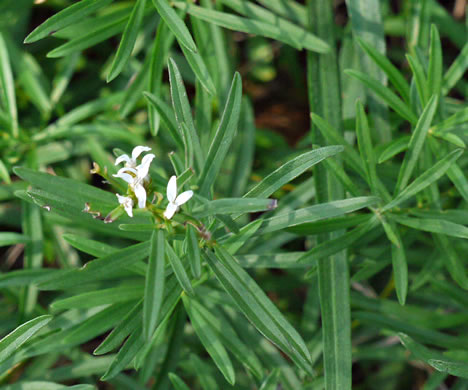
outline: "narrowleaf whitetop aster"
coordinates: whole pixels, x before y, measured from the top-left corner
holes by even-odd
[[[131,197],[123,196],[119,194],[116,194],[117,197],[120,204],[123,205],[124,209],[127,213],[129,217],[133,217],[133,201]]]
[[[164,213],[164,218],[171,219],[175,213],[179,210],[180,206],[187,202],[193,195],[193,191],[189,190],[184,192],[177,196],[177,180],[176,176],[172,176],[169,181],[167,187],[167,196],[169,203]]]
[[[125,162],[125,167],[136,168],[137,166],[137,158],[142,154],[140,153],[146,152],[151,150],[151,148],[146,146],[137,146],[133,149],[132,154],[130,158],[127,154],[124,154],[116,158],[115,165],[117,165],[121,163],[121,162]]]
[[[138,200],[138,208],[145,208],[146,204],[147,195],[146,190],[144,187],[144,183],[149,180],[148,172],[150,164],[155,157],[155,154],[147,154],[142,158],[142,163],[135,168],[129,167],[125,167],[120,169],[117,174],[112,175],[122,179],[128,183],[129,187],[134,194]]]

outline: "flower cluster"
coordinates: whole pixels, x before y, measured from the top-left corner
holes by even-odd
[[[133,218],[134,196],[137,200],[139,208],[145,208],[147,200],[147,187],[150,182],[149,169],[151,163],[156,156],[151,153],[144,156],[139,165],[137,162],[138,157],[144,152],[149,152],[151,148],[144,146],[138,146],[133,149],[131,157],[125,154],[118,157],[115,162],[115,166],[125,161],[125,166],[112,176],[123,179],[128,185],[129,195],[127,196],[116,194],[119,202],[123,207],[126,213]],[[177,196],[177,180],[176,176],[172,176],[169,181],[167,187],[167,197],[169,202],[164,213],[164,218],[171,219],[175,213],[179,210],[180,206],[188,201],[193,195],[193,191],[186,191]]]

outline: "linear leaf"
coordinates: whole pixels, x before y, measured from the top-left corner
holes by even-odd
[[[166,256],[169,262],[180,285],[186,293],[192,296],[194,295],[194,291],[190,280],[180,259],[170,245],[166,245]]]
[[[431,31],[430,33],[431,37],[429,53],[429,60],[427,80],[429,90],[431,95],[439,95],[441,91],[442,83],[443,65],[442,52],[440,38],[437,28],[434,24],[431,27]]]
[[[189,50],[193,52],[197,52],[197,48],[190,33],[182,19],[179,16],[168,4],[167,0],[152,0],[154,5],[158,12],[161,17],[167,25],[174,34],[179,43],[185,46]]]
[[[158,322],[160,310],[164,293],[165,271],[165,238],[164,231],[160,229],[161,230],[154,231],[151,238],[151,242],[149,254],[148,269],[146,278],[143,313],[143,332],[144,338],[149,341],[155,329]]]
[[[111,68],[107,76],[107,82],[111,81],[119,75],[127,63],[132,53],[135,43],[143,18],[145,11],[146,0],[138,0],[135,4],[127,24],[124,31],[116,54],[111,66]]]
[[[44,315],[35,318],[21,325],[0,340],[0,362],[2,362],[12,355],[16,350],[43,327],[49,323],[52,319],[52,316],[48,315]]]
[[[249,191],[249,192],[244,195],[245,198],[267,198],[283,186],[316,164],[329,157],[336,155],[345,149],[341,146],[328,146],[307,152],[287,162],[266,177]]]
[[[235,383],[235,372],[230,359],[218,334],[211,323],[199,312],[199,307],[192,304],[192,300],[183,295],[183,300],[184,306],[189,316],[192,325],[194,329],[208,353],[209,353],[214,362],[221,372],[226,380],[233,386]]]
[[[101,378],[102,381],[107,381],[113,378],[127,366],[136,355],[143,346],[145,342],[141,331],[141,327],[139,327],[132,332],[132,333],[118,353],[110,365],[107,370]]]
[[[368,43],[358,37],[358,42],[361,47],[372,60],[378,65],[381,70],[385,72],[389,79],[400,94],[405,102],[410,102],[410,88],[406,80],[401,73],[391,62],[387,57],[378,51],[372,46]]]
[[[178,128],[176,120],[169,106],[162,100],[158,97],[148,92],[143,92],[144,96],[151,105],[157,112],[163,121],[171,136],[179,148],[182,150],[184,149],[184,143]]]
[[[313,39],[313,42],[309,42],[310,39],[305,42],[300,41],[296,42],[296,36],[290,36],[287,31],[275,25],[258,20],[239,16],[228,13],[213,10],[181,2],[174,2],[175,6],[185,10],[191,15],[207,22],[229,29],[271,38],[285,43],[300,50],[304,47],[310,50],[322,53],[328,52],[329,48],[327,44],[319,39]]]
[[[227,198],[225,199],[217,199],[206,203],[194,209],[193,212],[194,216],[201,218],[213,215],[220,214],[251,213],[254,212],[267,211],[275,209],[277,205],[277,199],[243,198]]]
[[[185,239],[187,247],[187,255],[190,261],[191,271],[194,278],[199,279],[201,276],[201,258],[200,249],[197,237],[195,228],[191,225],[187,225],[186,235]]]
[[[460,224],[455,223],[442,219],[420,218],[414,218],[392,214],[391,213],[390,217],[400,224],[419,230],[429,232],[442,234],[454,237],[463,238],[468,239],[468,228]]]
[[[203,197],[207,195],[216,178],[236,132],[240,112],[242,95],[242,83],[240,74],[236,72],[234,76],[226,103],[224,109],[219,126],[211,143],[205,163],[199,179],[200,193]]]
[[[401,116],[406,119],[414,125],[417,121],[417,116],[413,112],[410,107],[399,98],[387,87],[386,87],[376,80],[361,72],[350,69],[345,70],[345,74],[354,77],[362,82],[366,86],[370,89],[396,112]]]
[[[384,149],[380,153],[378,159],[378,163],[380,164],[388,160],[398,154],[406,150],[407,150],[410,139],[410,136],[402,136],[387,144]]]
[[[455,376],[466,378],[468,378],[468,364],[464,361],[458,361],[450,358],[440,353],[439,351],[431,350],[424,346],[416,342],[410,337],[403,333],[399,333],[398,336],[402,344],[418,359],[422,360],[437,370]]]
[[[93,352],[94,355],[101,355],[110,352],[116,348],[124,341],[126,337],[138,327],[140,322],[142,309],[142,302],[140,302],[133,307],[112,331],[100,344]]]
[[[94,260],[85,264],[85,266],[79,269],[66,271],[57,275],[52,276],[50,279],[40,284],[40,289],[49,290],[66,289],[71,286],[87,282],[111,278],[116,272],[120,272],[124,267],[127,268],[139,261],[145,258],[148,254],[149,246],[149,242],[144,242],[139,244],[133,245],[117,251],[111,254]]]
[[[24,43],[31,43],[53,34],[59,30],[71,24],[84,20],[86,16],[110,4],[113,0],[81,0],[57,13],[45,21],[29,34],[24,41]]]
[[[429,129],[435,114],[437,108],[438,100],[437,96],[434,94],[427,104],[419,119],[413,132],[410,141],[408,145],[408,149],[400,169],[397,181],[395,193],[399,193],[406,187],[416,165]]]
[[[18,137],[18,117],[16,100],[14,80],[7,46],[3,34],[0,34],[0,87],[2,94],[2,102],[9,116],[11,124],[13,137]]]
[[[348,199],[328,202],[328,203],[319,204],[269,218],[265,219],[259,230],[257,230],[256,234],[263,234],[287,228],[305,223],[309,223],[329,218],[335,217],[367,207],[374,205],[380,199],[376,197],[357,197]]]
[[[54,301],[51,305],[51,308],[55,310],[77,308],[89,308],[121,302],[136,300],[142,297],[143,293],[143,287],[141,283],[133,283],[130,285],[115,287],[87,292],[70,297]]]
[[[393,200],[383,207],[381,211],[384,212],[394,207],[407,200],[443,176],[456,160],[462,155],[464,150],[458,149],[453,151],[424,172],[395,197]]]
[[[289,21],[280,17],[269,11],[248,1],[242,0],[222,0],[223,3],[241,14],[250,18],[254,18],[269,24],[273,25],[285,35],[298,44],[311,51],[324,52],[328,52],[329,48],[328,44],[314,35],[304,29]]]
[[[278,309],[272,303],[261,289],[255,282],[236,262],[222,247],[216,247],[216,256],[210,251],[205,252],[205,259],[212,270],[227,293],[231,296],[238,307],[262,334],[273,342],[292,358],[296,364],[307,372],[312,373],[310,362],[310,354],[302,339],[295,329],[289,324]]]

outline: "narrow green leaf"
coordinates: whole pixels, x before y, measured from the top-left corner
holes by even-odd
[[[157,325],[164,292],[165,270],[165,238],[164,231],[160,229],[161,230],[154,231],[151,238],[151,242],[148,265],[148,272],[146,276],[143,316],[143,332],[144,338],[149,341]]]
[[[430,95],[430,90],[427,81],[424,69],[422,65],[416,56],[412,56],[408,54],[406,57],[411,69],[413,74],[414,80],[418,93],[422,107],[426,105],[429,99]]]
[[[415,167],[422,149],[429,129],[435,114],[437,108],[438,100],[437,96],[434,94],[427,104],[419,119],[413,132],[408,146],[408,150],[405,154],[405,157],[400,169],[395,190],[396,194],[400,193],[406,187]]]
[[[118,249],[107,244],[81,236],[70,234],[65,234],[61,237],[75,248],[83,252],[91,255],[97,257],[102,257],[111,254]]]
[[[386,56],[382,54],[371,45],[358,37],[358,42],[361,47],[366,53],[379,67],[386,74],[405,102],[410,102],[410,88],[406,80],[401,73],[391,62]]]
[[[190,299],[189,302],[191,308],[195,313],[203,318],[213,329],[213,330],[222,343],[236,358],[240,362],[258,378],[262,378],[263,372],[262,365],[250,347],[244,344],[244,343],[238,336],[230,323],[217,308],[208,308],[200,302],[194,299]]]
[[[204,154],[201,148],[199,137],[195,128],[192,116],[192,111],[188,99],[187,93],[179,70],[175,62],[172,58],[169,57],[168,66],[171,94],[174,112],[182,134],[184,135],[184,146],[186,150],[186,168],[190,167],[193,163],[192,160],[194,156],[196,165],[199,171],[203,167],[204,161]],[[185,123],[186,128],[182,127]]]
[[[356,105],[356,131],[359,149],[363,162],[364,160],[369,185],[373,194],[378,194],[379,182],[376,170],[376,157],[373,148],[371,136],[367,119],[362,103],[359,100]]]
[[[450,91],[463,76],[468,68],[468,43],[466,43],[461,51],[451,65],[447,71],[444,76],[443,81],[442,93],[445,95]]]
[[[366,86],[370,89],[387,104],[396,112],[402,117],[406,119],[413,124],[416,124],[417,120],[417,117],[408,105],[399,98],[391,91],[376,80],[371,78],[367,75],[361,72],[350,69],[345,70],[345,74],[354,77],[362,82]]]
[[[59,30],[71,24],[82,21],[86,16],[110,4],[113,0],[81,0],[57,13],[45,21],[29,34],[24,41],[24,43],[31,43],[53,34]]]
[[[296,331],[286,320],[278,309],[272,303],[261,289],[255,282],[236,262],[222,247],[216,247],[216,256],[210,251],[205,252],[205,259],[227,293],[231,296],[238,307],[262,334],[273,342],[292,358],[296,364],[307,372],[312,373],[310,362],[310,354],[301,337]]]
[[[398,154],[406,150],[407,150],[410,139],[410,136],[402,136],[387,144],[384,149],[380,153],[378,159],[378,163],[380,164],[388,160]]]
[[[457,126],[465,124],[468,120],[468,107],[465,107],[455,113],[443,121],[436,124],[430,129],[435,132],[443,132],[452,130],[457,128]]]
[[[187,227],[185,240],[187,248],[187,255],[189,259],[190,263],[191,271],[194,278],[199,279],[201,276],[201,257],[199,245],[195,228],[190,223]]]
[[[401,342],[414,356],[416,358],[423,361],[432,367],[441,372],[447,373],[451,375],[464,378],[468,378],[468,366],[465,361],[458,361],[450,358],[440,353],[439,351],[431,350],[416,342],[410,337],[403,333],[399,333],[398,336]]]
[[[344,138],[339,132],[326,121],[318,115],[314,113],[311,113],[311,118],[323,137],[330,143],[340,145],[344,147],[343,152],[343,159],[353,170],[364,178],[365,178],[365,170],[359,155],[354,149]]]
[[[279,372],[278,369],[274,369],[263,381],[259,389],[260,390],[276,390],[278,387],[278,376]]]
[[[190,390],[190,389],[184,382],[184,381],[175,374],[174,373],[170,373],[168,374],[171,382],[174,387],[175,390]]]
[[[51,304],[51,308],[55,310],[78,308],[90,308],[104,305],[136,300],[142,297],[143,293],[143,285],[140,283],[133,283],[131,285],[127,285],[92,291],[80,294],[67,298],[56,300]]]
[[[206,160],[199,178],[200,194],[206,196],[214,182],[234,137],[236,130],[240,112],[242,95],[242,84],[240,74],[236,72],[233,79],[229,93],[221,119],[220,123],[210,146]]]
[[[190,280],[181,261],[173,249],[170,245],[166,245],[166,256],[169,262],[180,285],[186,293],[190,295],[194,295],[194,291]]]
[[[181,2],[174,2],[175,6],[185,10],[191,15],[207,22],[229,29],[271,38],[288,44],[300,50],[304,47],[310,50],[322,53],[328,52],[329,48],[326,43],[310,34],[305,41],[296,41],[298,34],[292,35],[283,28],[280,28],[276,25],[254,19],[242,17],[232,14],[213,10]]]
[[[105,373],[99,380],[107,381],[113,378],[124,369],[131,361],[143,346],[145,342],[141,330],[140,326],[135,330],[134,330],[116,356]]]
[[[124,317],[119,323],[112,331],[100,344],[93,352],[94,355],[100,355],[105,354],[113,350],[119,346],[125,339],[132,332],[139,326],[141,319],[142,305],[141,301],[133,307]]]
[[[110,82],[118,76],[124,68],[128,61],[132,53],[135,43],[143,18],[146,4],[146,0],[138,0],[135,4],[127,24],[124,31],[116,54],[111,66],[111,68],[107,76],[107,82]]]
[[[329,218],[335,217],[367,207],[374,205],[380,199],[375,197],[357,197],[348,199],[328,202],[328,203],[319,204],[269,218],[265,219],[259,230],[257,230],[256,234],[263,234],[287,228],[305,223],[309,223]]]
[[[394,223],[390,222],[383,225],[387,235],[392,242],[392,264],[394,276],[394,280],[397,297],[401,306],[405,305],[408,288],[408,267],[406,257],[405,249],[398,230]]]
[[[166,0],[152,0],[154,5],[158,12],[161,17],[173,33],[180,44],[185,46],[189,50],[193,52],[197,52],[197,48],[190,33],[182,19],[178,16],[176,12],[171,8]]]
[[[67,56],[73,53],[84,50],[108,39],[113,36],[122,32],[127,24],[128,16],[124,16],[107,24],[99,25],[99,28],[93,31],[75,36],[67,42],[59,46],[47,53],[47,58],[55,58]]]
[[[301,257],[297,259],[298,263],[305,265],[316,266],[319,259],[323,259],[339,252],[351,246],[355,242],[378,225],[378,218],[374,216],[367,221],[359,225],[353,229],[337,237],[328,240],[321,243],[307,252],[303,253]]]
[[[217,242],[222,243],[223,247],[232,255],[234,255],[255,233],[262,224],[264,222],[260,219],[258,219],[245,226],[237,232],[232,232],[235,233],[222,237]]]
[[[372,217],[368,214],[357,214],[343,217],[332,218],[315,222],[298,225],[288,229],[288,231],[298,234],[303,235],[311,235],[318,234],[327,233],[338,230],[350,228],[367,221]]]
[[[0,288],[11,287],[19,287],[37,284],[44,280],[48,279],[52,275],[56,272],[60,272],[57,270],[52,271],[50,268],[39,268],[35,269],[25,269],[7,272],[0,275]]]
[[[437,28],[434,23],[431,27],[431,38],[429,54],[429,60],[427,80],[430,95],[434,95],[438,96],[440,94],[442,85],[443,65],[442,51],[441,46],[440,37]]]
[[[26,243],[31,240],[26,236],[22,234],[18,233],[2,232],[0,234],[0,247]]]
[[[68,289],[71,286],[87,282],[106,279],[113,277],[113,274],[120,272],[123,267],[127,268],[146,257],[149,249],[149,242],[144,242],[139,244],[133,245],[87,263],[84,267],[76,270],[65,271],[59,275],[55,275],[45,282],[41,283],[40,288],[46,290]]]
[[[169,106],[163,101],[158,97],[148,92],[143,92],[144,96],[151,105],[157,112],[163,121],[171,136],[179,148],[182,150],[184,149],[184,143],[181,136],[180,132],[178,130],[178,126],[175,118]]]
[[[208,70],[202,57],[199,52],[193,52],[185,48],[185,46],[181,45],[182,50],[186,59],[198,80],[208,93],[213,96],[216,96],[216,89],[214,83]]]
[[[312,51],[316,51],[321,53],[328,52],[329,48],[328,44],[311,33],[291,22],[278,16],[251,2],[243,0],[222,0],[223,3],[243,15],[249,18],[254,18],[269,24],[273,25],[286,36],[304,48]]]
[[[456,160],[462,155],[464,150],[458,149],[453,151],[424,172],[395,197],[394,199],[382,208],[381,212],[384,212],[398,205],[407,200],[443,176]]]
[[[220,214],[248,213],[273,210],[277,207],[277,199],[243,198],[227,198],[225,199],[217,199],[206,203],[194,209],[193,213],[197,218],[201,218],[213,215]]]
[[[14,81],[8,50],[3,34],[0,34],[0,87],[2,94],[2,103],[9,116],[11,123],[13,137],[19,137],[18,121],[18,117]]]
[[[429,232],[442,234],[454,237],[463,238],[468,238],[468,228],[460,224],[455,223],[442,219],[420,218],[414,218],[408,217],[401,215],[390,214],[390,217],[400,224],[419,230]]]
[[[21,325],[0,340],[0,362],[2,362],[8,358],[29,339],[43,327],[49,323],[52,319],[52,316],[48,315],[44,315],[35,318]]]
[[[189,316],[192,325],[194,329],[208,353],[209,353],[214,362],[221,372],[226,380],[233,386],[235,383],[235,372],[230,359],[219,336],[213,327],[213,325],[205,318],[201,314],[198,306],[193,305],[191,300],[186,296],[182,296],[184,306]]]
[[[341,146],[328,146],[307,152],[287,162],[266,177],[249,191],[249,192],[244,195],[245,198],[267,198],[283,186],[316,164],[329,157],[336,155],[345,149]]]

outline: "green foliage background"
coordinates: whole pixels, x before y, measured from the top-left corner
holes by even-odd
[[[397,1],[354,0],[338,1],[253,0],[181,1],[153,0],[120,1],[114,0],[51,1],[3,0],[0,4],[0,246],[0,389],[230,389],[468,389],[468,281],[466,267],[468,249],[467,92],[468,43],[462,1],[407,0]],[[123,181],[113,178],[115,158],[138,145],[149,145],[156,157],[151,167],[148,206],[129,219],[113,194],[127,191]],[[195,195],[171,221],[163,218],[167,180],[177,174],[179,188],[192,189]],[[115,221],[104,224],[107,214]]]

